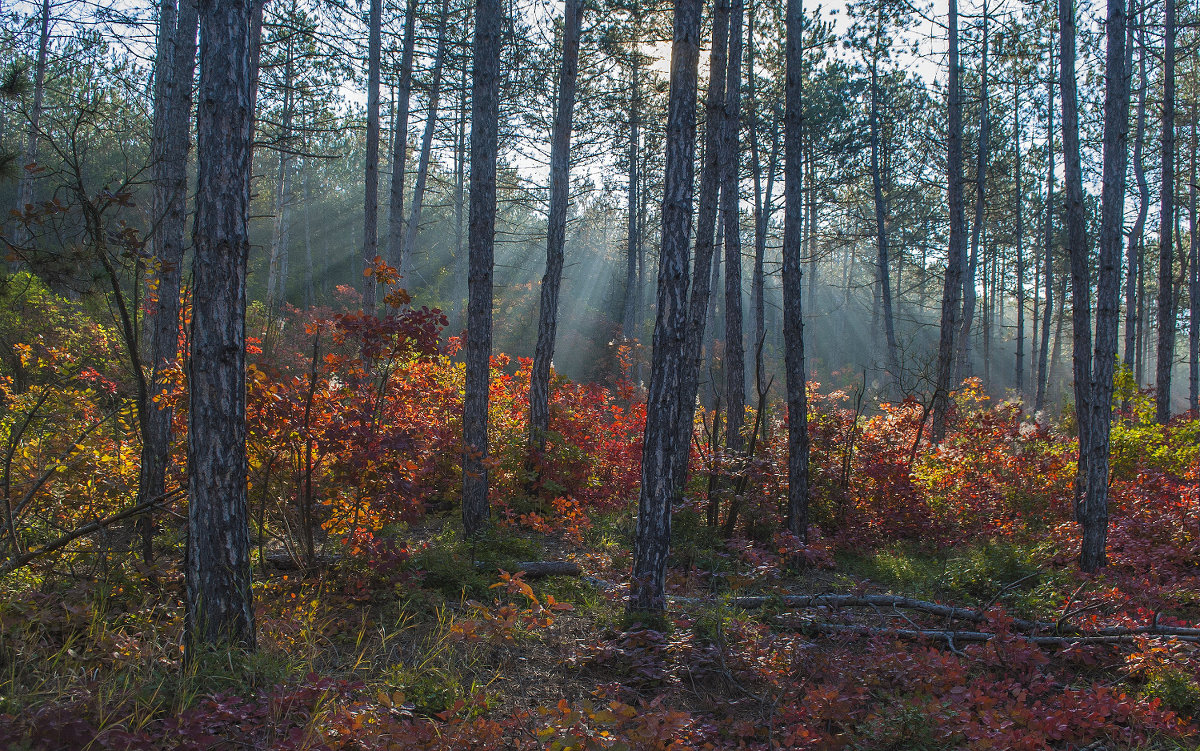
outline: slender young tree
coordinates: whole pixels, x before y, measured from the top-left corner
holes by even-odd
[[[684,364],[679,391],[680,417],[674,472],[681,486],[686,483],[701,364],[702,348],[710,310],[710,295],[716,284],[719,257],[714,264],[716,223],[720,186],[720,155],[723,131],[727,122],[721,115],[724,107],[727,69],[730,7],[727,0],[715,0],[712,21],[712,40],[709,59],[709,84],[707,93],[703,159],[697,203],[695,254],[693,262],[691,290],[688,305],[684,352]]]
[[[487,438],[490,356],[492,344],[492,315],[499,106],[499,74],[501,43],[502,9],[500,0],[477,0],[475,8],[475,29],[472,92],[468,262],[468,309],[463,427],[464,437],[462,512],[465,532],[470,536],[479,535],[487,526],[490,516],[488,497]]]
[[[178,362],[179,346],[180,292],[185,244],[188,152],[189,148],[198,11],[194,0],[182,0],[176,9],[173,0],[164,0],[160,17],[159,50],[156,66],[156,81],[154,122],[153,213],[156,223],[150,235],[151,251],[155,257],[156,291],[150,323],[149,350],[149,402],[146,409],[139,477],[139,504],[163,495],[172,438],[173,411],[154,399],[165,391],[164,374]],[[151,515],[147,514],[141,522],[143,560],[148,564],[153,558],[153,529]]]
[[[408,142],[408,127],[410,112],[413,60],[415,44],[415,26],[419,0],[407,0],[402,47],[400,77],[396,91],[395,118],[393,125],[391,162],[392,170],[390,186],[388,238],[388,258],[390,265],[401,271],[405,270],[403,247],[405,238],[404,225],[404,196],[405,170]]]
[[[963,306],[960,332],[956,340],[956,359],[959,376],[971,374],[971,335],[977,304],[976,280],[979,263],[981,237],[983,232],[986,191],[986,178],[989,160],[989,54],[988,8],[986,0],[982,4],[982,51],[980,71],[980,108],[978,145],[976,165],[974,220],[971,227],[970,250],[963,282]]]
[[[674,472],[681,414],[679,393],[684,362],[688,306],[689,248],[692,220],[696,118],[696,94],[700,45],[701,0],[675,0],[668,112],[665,143],[665,171],[656,314],[641,473],[641,480],[628,611],[660,613],[666,609],[665,578],[671,531],[671,508],[680,491],[681,478]]]
[[[248,230],[251,174],[252,78],[249,35],[253,0],[201,0],[199,6],[198,172],[196,215],[194,227],[193,296],[190,369],[188,457],[189,475],[188,537],[186,551],[186,591],[185,646],[191,656],[198,650],[223,644],[252,650],[255,645],[254,611],[252,602],[247,495],[245,349],[246,267],[249,249]]]
[[[1173,227],[1175,218],[1175,43],[1176,32],[1175,0],[1164,0],[1164,30],[1161,169],[1158,287],[1158,331],[1155,386],[1156,421],[1165,424],[1170,418],[1171,385],[1176,327]]]
[[[439,15],[436,49],[429,94],[429,108],[423,134],[417,173],[401,258],[408,262],[411,258],[415,250],[431,158],[434,133],[436,127],[443,74],[449,10],[448,0],[442,0]]]
[[[1075,489],[1077,516],[1081,510],[1087,474],[1086,468],[1088,459],[1091,455],[1089,443],[1093,435],[1088,423],[1093,413],[1091,406],[1091,364],[1092,356],[1089,253],[1083,192],[1079,136],[1076,58],[1076,20],[1073,0],[1059,0],[1060,68],[1059,85],[1062,104],[1062,138],[1067,219],[1067,243],[1072,297],[1073,367],[1075,406],[1080,444]]]
[[[565,0],[562,46],[562,60],[560,68],[556,112],[551,148],[550,197],[548,220],[546,270],[541,283],[538,334],[530,381],[530,408],[529,445],[530,454],[535,457],[545,450],[549,419],[549,393],[550,371],[554,353],[557,325],[559,292],[563,269],[567,215],[569,204],[571,136],[578,70],[579,38],[583,6],[581,0]]]
[[[1035,401],[1035,413],[1044,410],[1050,362],[1050,333],[1054,309],[1053,224],[1055,205],[1055,164],[1053,144],[1055,130],[1054,121],[1054,67],[1053,40],[1051,35],[1049,62],[1050,70],[1047,79],[1046,181],[1046,193],[1043,208],[1043,277],[1045,301],[1042,311],[1042,319]]]
[[[378,205],[380,113],[381,4],[383,0],[369,0],[368,43],[367,128],[365,170],[365,193],[363,255],[364,268],[371,269],[378,254]],[[363,311],[373,312],[376,305],[376,284],[373,275],[363,275]]]
[[[803,277],[802,262],[804,202],[803,179],[803,136],[805,128],[803,96],[804,13],[802,0],[788,0],[786,10],[786,67],[784,129],[785,173],[785,221],[783,245],[783,290],[786,388],[788,413],[788,500],[786,518],[787,530],[803,541],[807,541],[809,488],[809,446],[802,299]]]
[[[1148,82],[1144,28],[1144,8],[1138,7],[1138,24],[1132,23],[1132,13],[1127,27],[1130,31],[1137,25],[1138,55],[1138,97],[1136,117],[1136,133],[1133,146],[1133,171],[1138,190],[1138,211],[1129,235],[1126,253],[1126,263],[1124,365],[1132,370],[1137,368],[1137,330],[1139,321],[1137,295],[1138,281],[1143,275],[1141,253],[1141,247],[1150,199],[1149,185],[1145,172],[1143,154],[1146,123],[1146,101]]]
[[[1122,239],[1128,145],[1129,89],[1126,56],[1126,0],[1108,0],[1106,25],[1107,47],[1105,83],[1103,171],[1096,305],[1096,337],[1089,400],[1092,413],[1086,425],[1092,434],[1088,442],[1090,453],[1087,462],[1086,494],[1081,517],[1083,536],[1080,564],[1083,571],[1094,572],[1105,566],[1108,519],[1109,444],[1112,411],[1113,379],[1118,342]]]
[[[1189,335],[1189,409],[1200,416],[1200,247],[1198,247],[1198,202],[1197,153],[1198,149],[1197,136],[1197,102],[1195,97],[1196,77],[1194,64],[1192,82],[1194,94],[1191,104],[1190,167],[1189,186],[1189,232],[1190,236],[1189,285],[1190,322]]]
[[[947,135],[947,175],[950,236],[944,282],[935,388],[932,403],[931,439],[935,442],[943,441],[945,435],[954,367],[954,343],[959,323],[966,249],[965,239],[965,210],[963,198],[962,147],[962,108],[960,82],[957,0],[948,0],[949,65]]]
[[[745,361],[742,292],[742,264],[740,218],[740,138],[741,69],[743,46],[744,0],[733,0],[730,17],[730,46],[727,64],[725,114],[727,121],[723,151],[725,166],[722,176],[721,212],[725,231],[725,353],[724,357],[726,417],[726,446],[733,454],[742,451],[744,442],[742,433],[745,408]]]

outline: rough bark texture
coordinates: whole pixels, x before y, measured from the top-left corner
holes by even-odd
[[[1176,331],[1174,289],[1174,245],[1173,240],[1175,184],[1175,24],[1175,0],[1164,0],[1165,11],[1164,48],[1164,84],[1162,110],[1160,218],[1159,266],[1158,271],[1158,331],[1155,386],[1156,408],[1156,421],[1166,423],[1170,417],[1171,378],[1174,359],[1174,343]]]
[[[192,338],[189,386],[189,516],[186,571],[187,607],[184,642],[190,654],[207,647],[229,644],[252,650],[255,644],[246,488],[245,351],[246,266],[249,248],[248,227],[251,167],[252,81],[249,48],[251,0],[200,0],[200,12],[197,206],[194,236]]]
[[[1108,509],[1109,442],[1112,410],[1113,378],[1118,342],[1122,239],[1128,144],[1129,84],[1125,51],[1126,39],[1125,0],[1107,0],[1107,26],[1106,89],[1104,113],[1103,177],[1096,310],[1096,334],[1090,400],[1092,413],[1088,422],[1090,455],[1087,464],[1086,494],[1082,513],[1083,537],[1080,564],[1084,571],[1095,571],[1105,565]]]
[[[713,12],[713,34],[709,60],[709,85],[707,94],[703,160],[697,204],[695,255],[693,262],[691,294],[688,303],[683,372],[679,389],[680,415],[675,472],[681,486],[686,483],[704,336],[708,321],[711,292],[714,287],[719,263],[714,263],[714,241],[720,184],[720,166],[721,132],[726,125],[722,114],[725,98],[729,26],[729,0],[717,0]]]
[[[1137,294],[1138,280],[1142,277],[1140,248],[1149,206],[1149,187],[1144,168],[1143,155],[1146,120],[1147,69],[1144,39],[1144,24],[1138,22],[1138,56],[1139,78],[1136,120],[1136,133],[1133,148],[1133,171],[1138,190],[1138,212],[1129,236],[1126,254],[1127,277],[1125,295],[1126,312],[1125,317],[1124,364],[1132,370],[1136,370],[1137,358],[1137,331],[1139,320]],[[1128,27],[1131,31],[1136,24],[1129,21]]]
[[[956,341],[956,360],[958,380],[972,374],[971,355],[971,334],[977,305],[976,278],[979,261],[981,237],[983,231],[986,190],[986,176],[989,157],[988,56],[988,27],[987,4],[983,3],[982,56],[980,74],[980,117],[976,166],[974,220],[971,227],[970,250],[963,283],[963,293],[961,328]]]
[[[809,486],[809,443],[807,414],[806,371],[803,336],[802,301],[802,259],[804,200],[802,167],[804,122],[803,95],[803,35],[804,21],[802,0],[788,0],[786,11],[786,69],[784,126],[785,178],[785,221],[782,257],[786,391],[788,414],[788,501],[786,517],[787,529],[801,540],[807,541]]]
[[[931,439],[939,443],[945,436],[947,415],[949,410],[951,385],[954,368],[954,343],[959,323],[963,268],[965,264],[965,210],[963,198],[962,157],[962,108],[960,84],[957,0],[949,0],[948,28],[949,32],[949,61],[947,143],[947,171],[949,218],[949,241],[942,302],[935,391],[932,402]]]
[[[160,54],[158,73],[163,79],[161,95],[156,91],[155,129],[157,134],[153,176],[155,229],[151,236],[151,250],[156,260],[157,287],[150,323],[149,350],[150,377],[144,423],[138,498],[140,504],[163,495],[172,439],[173,410],[154,404],[153,398],[164,391],[163,373],[177,362],[179,354],[180,293],[187,212],[187,162],[190,137],[192,86],[195,71],[197,8],[194,1],[183,0],[177,12],[167,13],[166,6],[174,3],[166,0],[162,19],[174,16],[174,27],[166,40],[160,32],[160,44],[166,44],[167,55]],[[152,559],[152,518],[147,514],[141,523],[144,562]]]
[[[404,196],[405,170],[408,142],[408,127],[410,111],[411,84],[415,41],[415,24],[419,0],[408,0],[406,11],[401,61],[401,72],[396,94],[395,119],[393,127],[391,166],[392,170],[390,187],[388,244],[388,263],[403,272],[405,267],[403,254],[404,234]]]
[[[565,0],[562,61],[559,74],[558,99],[551,148],[550,189],[546,270],[541,284],[538,335],[530,380],[530,412],[529,445],[531,454],[536,455],[544,451],[549,423],[549,393],[550,371],[555,348],[559,292],[562,277],[570,182],[570,148],[578,66],[579,40],[582,11],[581,0]]]
[[[899,379],[898,347],[895,332],[893,306],[890,277],[889,246],[886,218],[887,214],[880,163],[880,139],[878,63],[881,52],[880,48],[883,29],[883,8],[881,4],[877,11],[875,37],[872,47],[870,78],[870,106],[869,119],[870,141],[870,162],[876,234],[877,260],[876,264],[877,284],[881,294],[885,344],[887,349],[887,369],[893,380]]]
[[[1091,359],[1092,355],[1090,289],[1090,269],[1080,154],[1075,54],[1076,42],[1076,20],[1073,0],[1059,0],[1060,48],[1060,88],[1062,104],[1062,137],[1067,217],[1067,249],[1069,258],[1072,302],[1073,349],[1072,353],[1075,408],[1080,442],[1075,489],[1077,518],[1082,506],[1091,433],[1088,425],[1091,415]]]
[[[640,156],[640,138],[639,131],[641,111],[640,61],[636,49],[632,54],[632,62],[630,66],[630,91],[629,138],[627,155],[628,169],[626,191],[627,227],[626,240],[627,258],[625,289],[622,313],[622,327],[625,337],[635,338],[638,292],[637,288],[638,250],[640,242],[638,220],[638,196]]]
[[[277,191],[275,198],[273,231],[269,262],[267,292],[269,314],[275,315],[286,300],[290,240],[291,166],[290,142],[294,112],[294,97],[293,92],[294,72],[293,44],[290,37],[286,44],[283,81],[284,85],[280,135],[281,145],[279,152]]]
[[[664,189],[655,328],[652,347],[652,364],[648,395],[630,597],[627,608],[632,612],[662,612],[666,609],[665,578],[671,531],[671,507],[680,489],[675,464],[679,438],[681,374],[684,368],[684,344],[687,330],[689,241],[692,221],[696,117],[696,89],[700,44],[701,0],[676,0],[674,7],[673,36],[665,149]]]
[[[1035,413],[1044,409],[1049,369],[1049,350],[1051,325],[1053,318],[1054,296],[1053,239],[1054,196],[1055,186],[1053,138],[1055,130],[1053,114],[1054,110],[1054,76],[1047,77],[1047,159],[1046,190],[1043,219],[1043,276],[1045,303],[1042,312],[1042,328],[1039,350],[1035,405]],[[1049,61],[1053,68],[1053,52]]]
[[[1198,244],[1198,222],[1197,213],[1198,205],[1197,164],[1197,104],[1194,98],[1191,105],[1191,128],[1189,194],[1189,230],[1190,236],[1189,283],[1190,319],[1189,336],[1189,409],[1195,413],[1200,407],[1200,248]]]
[[[1016,263],[1016,306],[1017,310],[1016,333],[1016,349],[1014,369],[1014,381],[1017,393],[1023,393],[1025,384],[1025,291],[1026,259],[1024,248],[1023,174],[1021,144],[1020,85],[1015,83],[1014,96],[1014,182],[1016,233],[1015,243]]]
[[[442,0],[439,18],[437,42],[429,96],[429,108],[422,138],[422,143],[412,201],[405,234],[401,258],[406,262],[410,261],[415,250],[431,158],[434,132],[436,127],[443,72],[448,16],[448,0]]]
[[[371,269],[378,254],[378,193],[379,171],[381,21],[381,0],[369,0],[367,112],[367,123],[365,169],[363,259],[364,269]],[[373,276],[363,275],[363,310],[369,312],[375,311],[377,286]]]
[[[489,369],[492,337],[493,274],[499,103],[499,76],[502,12],[501,0],[477,0],[475,10],[475,30],[472,93],[472,114],[470,148],[468,309],[464,413],[463,421],[464,439],[462,514],[467,535],[476,535],[486,527],[490,516],[488,499],[487,440]]]
[[[727,63],[725,115],[727,119],[725,134],[727,141],[723,148],[726,161],[722,177],[722,217],[725,230],[725,352],[724,356],[726,417],[726,446],[733,453],[741,452],[744,444],[742,433],[745,409],[745,362],[742,297],[742,270],[740,216],[740,141],[741,63],[742,57],[744,0],[733,0],[730,17],[730,49]]]

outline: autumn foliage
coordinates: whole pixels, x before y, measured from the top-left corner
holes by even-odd
[[[1013,616],[1047,619],[1074,629],[1197,625],[1199,423],[1193,415],[1155,426],[1149,399],[1124,384],[1125,409],[1114,426],[1108,570],[1092,577],[1074,571],[1079,542],[1072,501],[1076,445],[1071,426],[1028,415],[1018,400],[997,400],[969,381],[957,394],[948,440],[929,445],[926,406],[914,399],[859,410],[854,393],[812,385],[813,526],[807,546],[780,532],[786,477],[786,434],[781,406],[770,404],[752,456],[726,452],[712,413],[698,413],[689,487],[678,505],[669,624],[619,624],[645,414],[642,394],[631,379],[628,351],[614,342],[615,369],[606,385],[553,381],[548,448],[532,457],[526,443],[530,362],[498,355],[492,361],[490,477],[498,537],[475,545],[452,533],[461,478],[463,366],[441,311],[411,308],[396,287],[379,317],[346,310],[253,310],[248,379],[250,494],[262,652],[254,665],[189,673],[177,649],[182,616],[177,585],[184,497],[171,496],[157,515],[159,559],[152,571],[137,562],[131,527],[109,526],[7,575],[0,606],[0,748],[204,749],[242,747],[285,749],[624,749],[781,748],[1074,749],[1100,740],[1116,750],[1194,743],[1200,706],[1200,655],[1194,642],[1144,636],[1121,641],[1033,644]],[[5,454],[0,485],[7,511],[0,546],[8,558],[128,507],[137,486],[138,433],[129,371],[115,334],[94,313],[20,274],[8,282],[0,358],[0,434]],[[797,591],[904,592],[978,608],[987,642],[908,638],[896,631],[951,627],[927,615],[840,611],[794,612],[773,599]],[[531,581],[511,567],[528,549],[576,559],[590,578],[571,586]],[[186,367],[174,373],[159,406],[173,405],[179,436],[186,425]],[[766,597],[759,611],[741,610],[736,596]],[[179,446],[167,487],[178,486],[184,470]]]

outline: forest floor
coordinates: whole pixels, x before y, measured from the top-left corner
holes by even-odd
[[[154,583],[133,563],[112,567],[98,586],[61,575],[24,588],[11,583],[0,606],[0,741],[9,749],[489,749],[493,748],[612,749],[761,748],[878,749],[1200,749],[1200,654],[1194,633],[1115,635],[1101,628],[1187,628],[1200,622],[1200,578],[1194,570],[1153,613],[1137,609],[1119,577],[1087,576],[1055,562],[1053,545],[992,540],[938,548],[899,544],[872,551],[818,550],[803,571],[788,570],[788,556],[745,540],[726,540],[687,510],[676,517],[669,616],[650,625],[631,622],[624,608],[633,522],[627,512],[596,515],[580,528],[553,535],[502,527],[474,545],[460,539],[456,520],[434,517],[374,538],[369,555],[335,560],[306,573],[263,570],[255,583],[260,648],[252,656],[211,655],[186,667],[181,658],[181,582],[170,561],[163,561]],[[575,561],[583,575],[529,578],[517,573],[522,561]],[[1054,626],[1030,632],[1021,619],[1048,621]],[[964,609],[948,614],[937,603]]]

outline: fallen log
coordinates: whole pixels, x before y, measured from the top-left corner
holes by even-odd
[[[815,621],[802,621],[797,623],[777,622],[770,624],[776,628],[802,632],[845,633],[869,636],[883,636],[907,638],[929,638],[944,641],[952,646],[959,643],[980,643],[994,640],[997,635],[989,632],[927,629],[906,629],[868,626],[855,624],[838,624]],[[1157,633],[1106,635],[1098,633],[1050,636],[1046,635],[1014,634],[1016,638],[1041,646],[1062,646],[1082,644],[1112,644],[1133,642],[1139,635],[1151,638],[1167,638],[1189,642],[1200,642],[1200,636]]]
[[[976,610],[951,606],[899,596],[880,595],[821,594],[817,595],[792,595],[772,597],[738,597],[727,601],[730,605],[750,610],[772,605],[787,609],[863,607],[913,610],[949,619],[978,623],[987,623],[987,615]],[[1141,627],[1107,627],[1088,631],[1066,623],[1012,619],[1013,629],[1030,633],[1045,632],[1062,635],[1121,636],[1147,635],[1200,637],[1200,628],[1150,625]],[[673,598],[671,602],[682,603],[709,602],[698,598]]]

